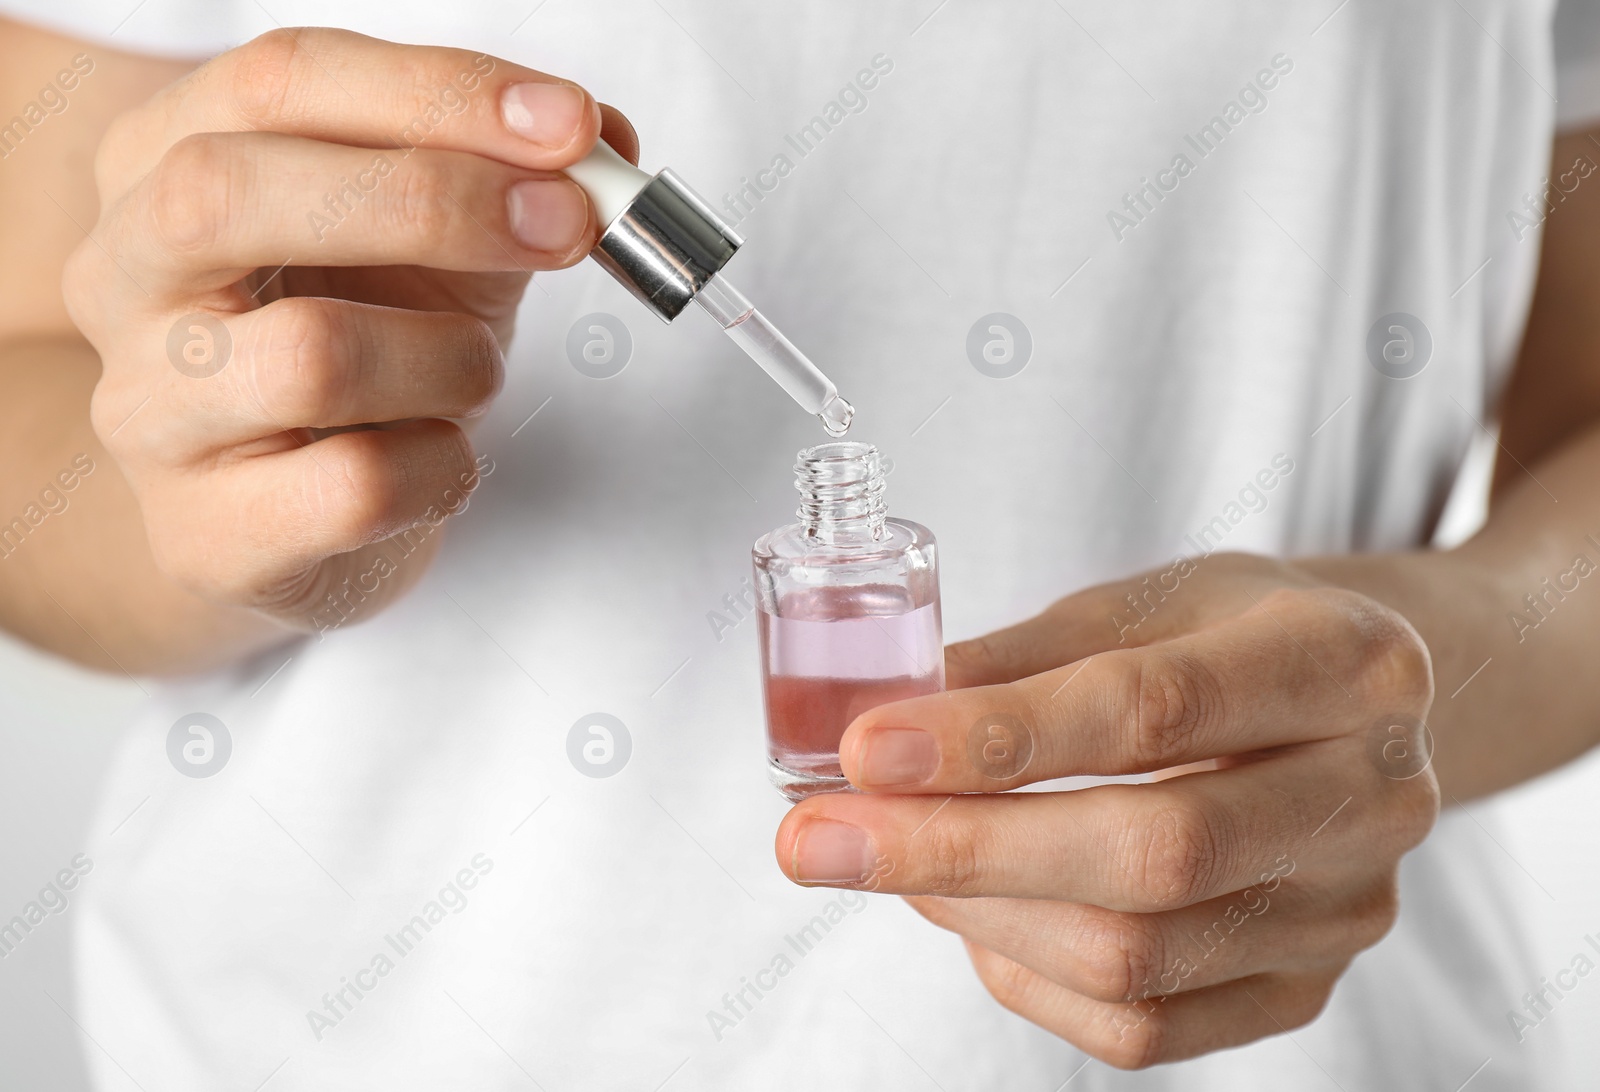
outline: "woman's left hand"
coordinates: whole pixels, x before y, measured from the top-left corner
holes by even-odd
[[[1230,1047],[1306,1024],[1321,1010],[1352,957],[1387,933],[1397,914],[1397,862],[1429,832],[1440,807],[1423,725],[1434,694],[1429,652],[1408,621],[1368,597],[1321,583],[1290,564],[1246,555],[1217,555],[1069,596],[1026,623],[947,650],[950,692],[881,706],[856,719],[841,743],[843,771],[862,792],[830,794],[803,801],[784,819],[777,836],[778,863],[795,882],[900,893],[929,920],[961,935],[981,980],[1002,1004],[1111,1065],[1132,1069]],[[1121,775],[1172,771],[1159,781],[1011,794],[1004,790],[1072,775]]]

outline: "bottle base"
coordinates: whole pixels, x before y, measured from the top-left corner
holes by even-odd
[[[769,760],[768,771],[770,780],[783,796],[791,802],[797,802],[822,793],[856,791],[853,785],[843,776],[833,776],[796,772],[775,761]]]

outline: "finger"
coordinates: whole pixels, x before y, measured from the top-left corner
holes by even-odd
[[[220,371],[204,378],[178,377],[177,392],[193,410],[161,420],[158,459],[184,461],[272,433],[298,428],[327,428],[426,417],[469,418],[487,409],[505,378],[502,356],[493,331],[477,317],[449,312],[422,312],[316,297],[288,297],[225,320],[231,349]],[[136,431],[146,426],[137,416],[127,426]]]
[[[593,244],[593,216],[584,190],[563,176],[533,173],[457,152],[418,151],[404,161],[376,152],[269,133],[200,134],[175,145],[152,174],[110,217],[108,242],[132,277],[150,293],[184,294],[228,287],[256,267],[415,264],[438,269],[477,271],[553,268],[578,261]]]
[[[1361,596],[1337,589],[1273,592],[1237,620],[1146,648],[1117,650],[1012,683],[949,692],[882,705],[857,717],[840,741],[843,772],[858,788],[886,792],[989,792],[1070,775],[1148,772],[1209,758],[1335,736],[1367,727],[1375,717],[1404,713],[1423,715],[1433,699],[1427,648],[1410,625]]]
[[[816,796],[795,806],[780,825],[776,850],[781,868],[797,882],[864,888],[901,894],[1038,898],[1087,903],[1125,912],[1159,912],[1187,906],[1256,884],[1280,856],[1313,852],[1318,868],[1361,871],[1422,841],[1437,814],[1437,786],[1427,772],[1404,782],[1383,777],[1366,759],[1364,741],[1348,738],[1304,746],[1234,769],[1191,774],[1150,784],[1110,785],[1059,793],[970,794],[939,798],[838,793]]]
[[[329,27],[273,30],[208,62],[113,128],[99,158],[103,187],[120,177],[137,178],[148,172],[170,147],[190,135],[204,132],[273,131],[361,147],[410,149],[421,146],[469,152],[528,168],[556,170],[586,156],[600,132],[601,112],[590,94],[574,83],[497,58],[460,49],[397,44]]]
[[[1103,591],[1097,588],[1063,599],[1037,616],[982,636],[948,645],[944,653],[947,688],[953,690],[1007,683],[1043,673],[1117,647],[1107,622],[1108,611],[1094,602],[1102,597]]]
[[[1233,980],[1271,972],[1305,971],[1329,960],[1331,954],[1352,955],[1376,943],[1392,927],[1398,907],[1393,874],[1349,892],[1284,881],[1276,869],[1270,879],[1218,898],[1166,913],[1130,915],[1090,905],[1027,899],[967,899],[918,896],[906,900],[924,917],[1077,993],[1103,1002],[1123,1002],[1210,987]]]
[[[1112,1066],[1128,1070],[1177,1061],[1286,1032],[1307,1024],[1319,1014],[1345,964],[1300,973],[1263,975],[1191,992],[1128,1003],[1109,1003],[1088,998],[1049,980],[1022,965],[969,942],[967,950],[982,983],[1003,1006]]]
[[[446,516],[461,510],[478,479],[470,446],[458,425],[430,418],[377,429],[343,432],[291,450],[245,458],[206,473],[192,473],[182,487],[163,493],[147,525],[161,531],[152,535],[151,546],[162,569],[205,598],[271,609],[302,590],[293,584],[323,560],[405,533],[424,540]],[[218,540],[230,543],[226,552],[213,548]]]
[[[1314,581],[1282,562],[1254,555],[1220,553],[1197,558],[1178,558],[1165,568],[1081,590],[1054,603],[1042,613],[1016,625],[946,648],[946,677],[950,689],[1011,682],[1113,649],[1141,647],[1197,630],[1243,613],[1279,586],[1312,587]]]

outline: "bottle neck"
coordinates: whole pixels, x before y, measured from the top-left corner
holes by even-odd
[[[886,505],[884,499],[886,463],[874,445],[856,442],[834,442],[801,451],[795,464],[796,486],[802,498],[797,514],[807,537],[828,545],[864,544],[881,541],[885,534]]]

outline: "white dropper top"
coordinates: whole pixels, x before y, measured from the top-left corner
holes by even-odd
[[[807,411],[817,415],[830,435],[842,436],[849,427],[855,409],[839,395],[836,386],[720,273],[713,275],[694,296],[696,302],[714,318],[731,339]],[[584,188],[594,203],[598,222],[608,228],[655,178],[629,162],[603,141],[597,141],[593,151],[584,159],[566,169],[567,175]]]
[[[565,173],[585,190],[595,206],[597,222],[604,228],[617,218],[652,179],[652,175],[629,162],[602,140],[597,140],[591,153],[582,160],[566,168]]]

